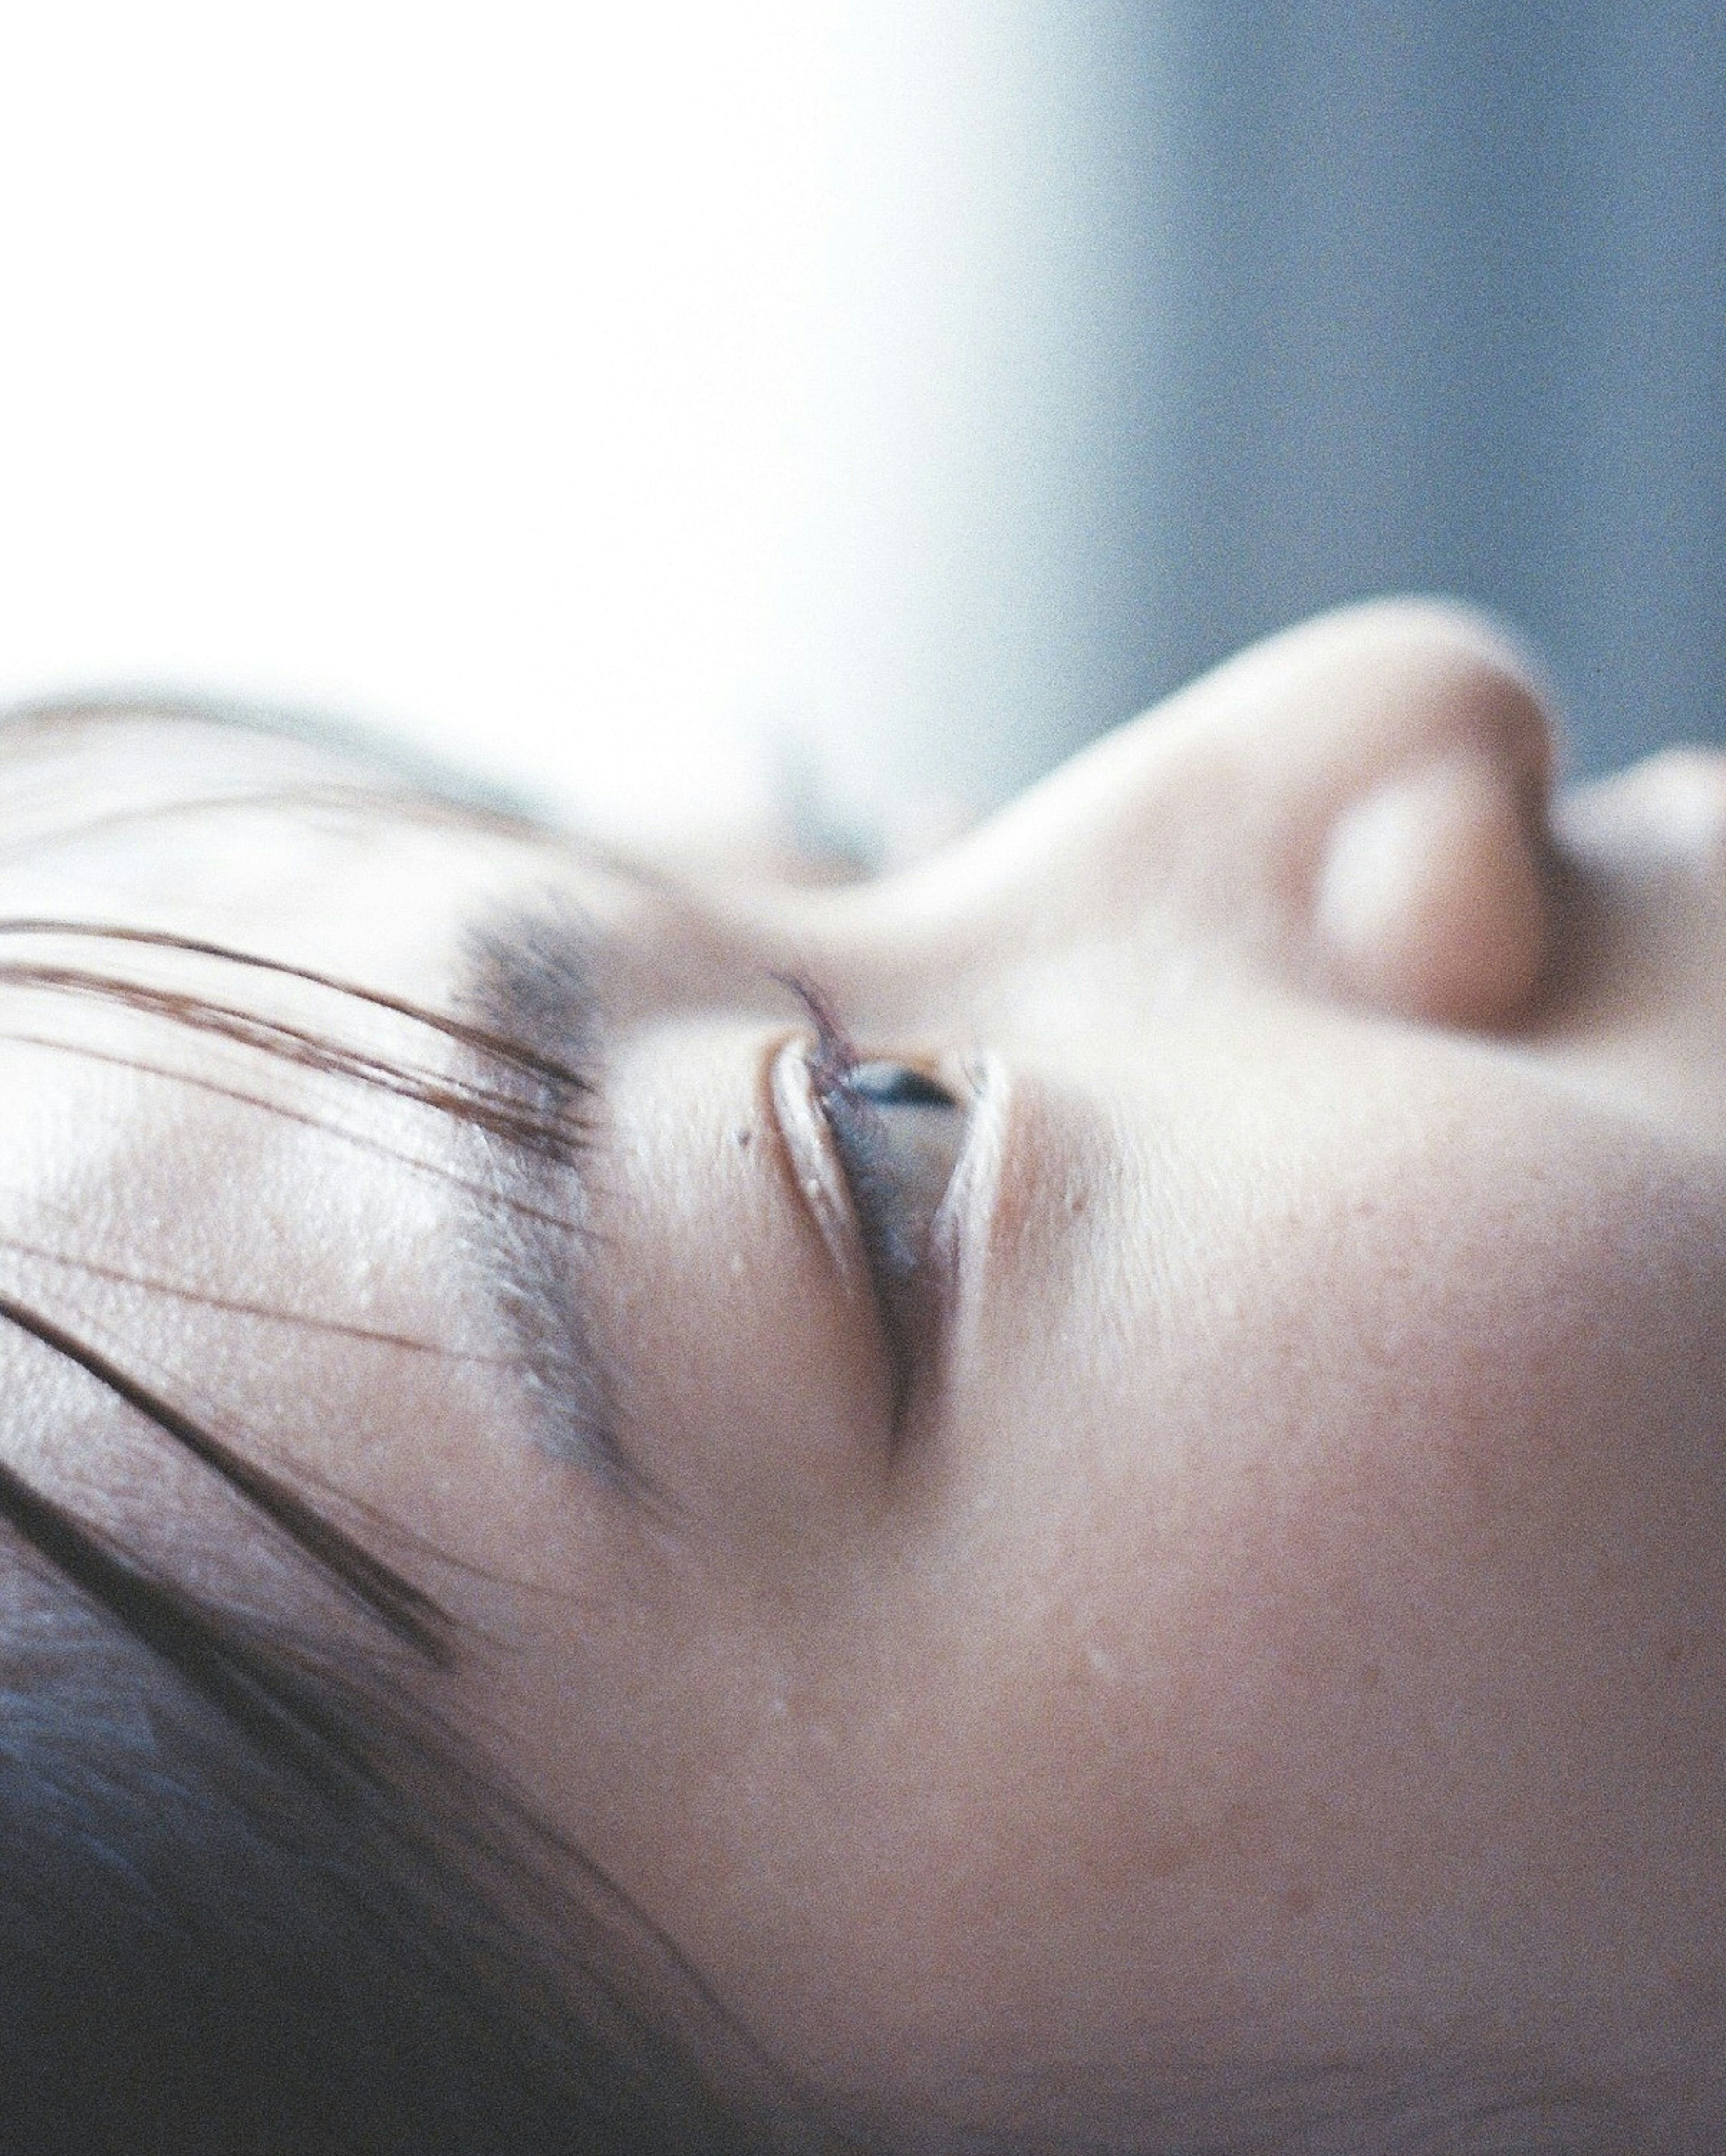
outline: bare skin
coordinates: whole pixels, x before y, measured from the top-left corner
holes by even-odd
[[[120,1058],[0,1041],[13,1146],[7,1233],[157,1283],[149,1292],[14,1255],[4,1266],[243,1430],[262,1459],[377,1510],[379,1535],[465,1622],[460,1706],[506,1772],[670,1933],[768,2056],[843,2104],[890,2121],[1130,2138],[1183,2075],[1279,2076],[1341,2060],[1553,2082],[1621,2105],[1650,2148],[1705,2148],[1726,2130],[1726,764],[1674,757],[1554,801],[1548,719],[1513,654],[1469,617],[1415,605],[1335,615],[1259,648],[1076,760],[988,825],[890,881],[838,889],[644,876],[484,819],[306,803],[305,788],[370,783],[334,754],[148,717],[48,727],[13,744],[0,846],[0,911],[162,927],[271,955],[437,1009],[472,1009],[472,930],[576,940],[592,1009],[537,1022],[593,1065],[581,1162],[531,1186],[554,1225],[529,1254],[475,1229],[454,1180],[488,1172],[472,1133],[220,1040],[172,1044],[146,1016],[8,989],[8,1027]],[[835,1096],[789,976],[817,991],[866,1061],[867,1198],[832,1132]],[[122,1434],[31,1465],[157,1515],[161,1487]],[[387,1014],[346,1014],[343,1036],[447,1062],[455,1050]],[[330,1023],[316,988],[253,983],[249,1006]],[[151,1060],[302,1111],[311,1123],[125,1066]],[[267,800],[202,807],[213,757]],[[195,957],[146,953],[147,977],[211,987]],[[164,804],[141,823],[95,814],[136,798],[146,770]],[[882,1286],[882,1235],[916,1260]],[[46,800],[80,830],[45,844]],[[390,1338],[282,1322],[286,1309]]]

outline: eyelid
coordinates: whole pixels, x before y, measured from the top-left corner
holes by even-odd
[[[848,1043],[824,1026],[819,1042],[797,1036],[782,1045],[773,1062],[772,1086],[775,1111],[802,1192],[847,1296],[867,1302],[878,1320],[893,1373],[893,1424],[896,1433],[928,1359],[938,1353],[960,1274],[965,1242],[964,1225],[979,1181],[969,1163],[977,1142],[983,1072],[943,1064],[938,1081],[917,1064],[905,1063],[904,1070],[940,1089],[963,1122],[945,1186],[927,1223],[924,1238],[910,1269],[903,1270],[862,1219],[854,1162],[837,1127],[848,1107],[868,1115],[891,1116],[894,1104],[844,1094],[845,1081],[855,1067],[881,1067],[888,1059],[853,1059]],[[924,1108],[945,1104],[921,1101],[912,1105]]]
[[[846,1293],[866,1299],[872,1294],[851,1196],[819,1096],[807,1037],[794,1036],[781,1045],[773,1060],[770,1084],[775,1115],[801,1192]]]

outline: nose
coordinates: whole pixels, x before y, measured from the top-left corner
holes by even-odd
[[[1463,609],[1432,602],[1379,602],[1334,613],[1257,646],[1083,754],[978,834],[949,870],[1018,948],[1042,952],[1078,938],[1206,945],[1216,956],[1294,977],[1302,985],[1430,1022],[1475,1026],[1511,1024],[1536,994],[1549,944],[1551,874],[1548,809],[1554,762],[1553,726],[1544,697],[1517,652],[1493,627]]]

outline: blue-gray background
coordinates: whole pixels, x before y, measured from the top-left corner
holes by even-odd
[[[1068,187],[1045,271],[1071,336],[1086,341],[1084,392],[1041,413],[1068,475],[1069,576],[1042,566],[1060,588],[1025,675],[1057,732],[1123,714],[1249,637],[1326,603],[1384,588],[1441,589],[1498,610],[1529,634],[1549,666],[1570,722],[1572,767],[1594,770],[1676,737],[1726,741],[1726,9],[1715,5],[1314,0],[1266,8],[1210,0],[1094,1],[1025,19],[1075,90],[1064,119]]]

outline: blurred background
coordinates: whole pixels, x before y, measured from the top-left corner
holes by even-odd
[[[1592,770],[1673,737],[1726,740],[1726,10],[1701,4],[1381,0],[669,0],[557,4],[64,0],[5,13],[0,53],[0,696],[28,698],[106,685],[207,690],[357,715],[625,834],[739,824],[779,802],[863,840],[995,798],[1244,640],[1323,604],[1391,588],[1451,591],[1497,610],[1533,641],[1570,718],[1573,768]]]

